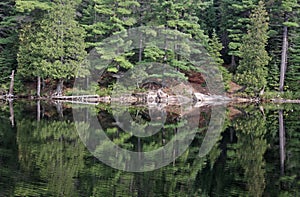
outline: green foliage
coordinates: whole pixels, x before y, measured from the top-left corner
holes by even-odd
[[[22,193],[31,196],[39,194],[50,195],[58,195],[63,194],[69,196],[78,196],[78,195],[75,189],[74,179],[78,176],[79,171],[83,168],[84,147],[79,138],[77,133],[74,129],[74,124],[67,121],[53,121],[49,122],[45,121],[38,122],[34,121],[32,123],[29,119],[24,119],[18,122],[18,142],[20,157],[20,165],[21,169],[30,173],[31,172],[36,181],[32,182],[31,185],[26,187],[26,181],[19,183],[15,191],[18,195]],[[39,184],[40,180],[44,184]]]
[[[17,56],[18,42],[18,27],[19,29],[18,21],[18,17],[15,8],[15,3],[13,0],[9,0],[4,2],[0,2],[0,87],[5,87],[3,88],[8,89],[8,85],[10,81],[11,70],[16,70],[17,66],[17,62],[16,60]]]
[[[265,182],[264,178],[265,174],[265,161],[263,157],[267,149],[267,142],[264,136],[266,135],[267,129],[265,119],[262,115],[260,111],[256,110],[252,110],[251,108],[247,110],[248,114],[247,117],[235,119],[233,123],[233,126],[237,132],[238,142],[233,147],[235,153],[231,162],[240,164],[244,172],[242,180],[246,183],[249,196],[262,196],[265,186]]]
[[[251,15],[250,20],[251,22],[249,27],[248,34],[244,37],[242,45],[240,51],[242,55],[242,59],[238,68],[237,73],[235,79],[238,83],[247,87],[246,92],[257,92],[266,86],[267,82],[266,78],[268,73],[267,68],[268,63],[270,59],[267,52],[265,48],[267,43],[268,35],[267,37],[268,23],[268,15],[265,9],[264,5],[262,1],[260,1],[257,7]]]
[[[68,79],[76,75],[80,64],[86,56],[84,40],[84,32],[75,20],[75,6],[73,1],[67,0],[65,2],[53,4],[51,11],[35,24],[31,24],[24,26],[20,39],[21,43],[18,55],[19,71],[22,76],[31,76],[50,77],[54,79]]]
[[[240,49],[244,36],[247,32],[247,27],[250,21],[249,20],[250,11],[255,7],[257,0],[247,0],[243,1],[237,0],[225,0],[220,2],[220,24],[219,26],[223,44],[227,47],[225,48],[226,52],[226,56],[227,55],[233,56],[232,57],[231,63],[234,67],[237,62],[236,57],[241,57],[242,55]]]
[[[223,48],[223,46],[218,37],[214,29],[213,31],[211,39],[210,37],[209,46],[209,51],[210,55],[214,61],[218,66],[219,70],[222,74],[223,80],[224,82],[225,90],[229,90],[229,84],[232,79],[232,76],[226,68],[222,66],[224,62],[222,58],[222,56],[220,52]]]
[[[299,57],[300,51],[300,31],[298,26],[300,22],[299,18],[300,14],[299,8],[298,10],[294,15],[293,17],[296,25],[291,27],[290,30],[290,37],[288,65],[286,77],[286,89],[293,91],[299,92],[300,90],[300,55]]]
[[[224,62],[221,57],[221,53],[220,52],[223,48],[222,42],[221,44],[220,41],[215,31],[215,29],[212,34],[212,38],[211,36],[209,44],[210,45],[209,50],[210,54],[215,62],[216,62],[218,66],[219,64],[219,66],[223,64]]]
[[[98,0],[92,1],[83,1],[81,11],[83,15],[80,20],[82,25],[85,29],[87,33],[86,41],[88,47],[94,46],[98,46],[99,42],[105,38],[110,36],[117,32],[124,30],[135,25],[137,21],[136,17],[134,16],[134,12],[140,5],[138,1],[136,0],[123,1],[119,0],[104,0],[106,1]]]
[[[35,10],[41,10],[46,11],[52,9],[52,2],[32,0],[16,0],[16,7],[19,12],[31,12]]]
[[[270,55],[272,58],[269,65],[269,71],[270,71],[268,79],[268,85],[271,90],[278,90],[279,78],[279,67],[281,60],[282,38],[282,30],[284,25],[288,26],[292,31],[288,30],[289,34],[288,36],[290,40],[289,47],[290,52],[294,48],[290,46],[298,45],[294,42],[295,40],[290,38],[295,33],[293,33],[299,24],[296,20],[299,18],[299,14],[297,14],[297,10],[299,10],[299,3],[297,3],[297,0],[284,0],[282,1],[268,1],[267,6],[269,11],[270,21],[270,27],[268,47],[267,47]],[[290,86],[293,82],[292,76],[295,75],[294,68],[290,68],[290,59],[292,59],[289,52],[288,57],[288,65],[286,85],[285,89],[290,89],[296,86]]]
[[[300,98],[300,93],[298,92],[287,91],[283,92],[271,91],[269,91],[265,93],[262,97],[262,98],[267,99],[294,99],[296,100]]]

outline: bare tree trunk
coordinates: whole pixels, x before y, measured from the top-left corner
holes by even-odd
[[[283,31],[283,39],[281,55],[281,59],[280,74],[280,82],[279,89],[282,93],[284,91],[284,87],[285,75],[287,67],[287,59],[288,41],[288,27],[286,26],[284,26]],[[287,16],[285,16],[285,23],[288,19]]]
[[[40,100],[38,100],[37,103],[37,121],[39,122],[41,118],[41,111]]]
[[[15,125],[14,120],[14,116],[13,101],[11,100],[9,100],[10,115],[10,118],[9,118],[11,122],[12,127],[16,126]]]
[[[86,77],[85,83],[86,81],[85,88],[88,89],[90,81],[88,77]]]
[[[41,88],[42,90],[45,89],[46,85],[44,78],[42,80],[42,87]]]
[[[142,159],[141,156],[142,149],[141,145],[141,141],[139,137],[138,138],[138,156],[140,160]]]
[[[41,91],[41,78],[39,75],[37,78],[37,97],[40,97],[41,93],[40,95]]]
[[[236,62],[235,57],[233,54],[231,57],[231,66],[230,64],[232,71],[234,71],[236,70]]]
[[[57,112],[58,113],[60,118],[63,118],[63,108],[62,103],[58,101],[56,104],[56,108]]]
[[[139,40],[139,62],[143,61],[142,60],[143,46],[143,37],[141,32],[140,31]]]
[[[285,174],[284,173],[285,157],[285,131],[283,115],[283,111],[281,110],[279,110],[279,137],[280,153],[280,163],[281,175]]]
[[[13,96],[14,82],[14,75],[15,71],[13,70],[10,78],[11,78],[10,86],[9,91],[9,95],[7,96],[12,97]]]
[[[64,82],[61,78],[58,82],[57,86],[57,90],[56,91],[58,96],[61,96],[62,95],[63,87],[63,82]]]

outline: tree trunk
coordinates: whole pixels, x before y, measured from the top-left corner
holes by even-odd
[[[40,98],[40,97],[41,93],[40,95],[41,91],[41,77],[38,76],[37,79],[37,97]]]
[[[284,173],[285,157],[285,131],[283,115],[283,111],[281,110],[279,110],[279,137],[280,153],[280,163],[281,175],[285,174]]]
[[[288,41],[288,27],[286,26],[284,26],[283,31],[283,39],[281,55],[281,59],[280,74],[280,80],[279,91],[282,92],[284,91],[284,87],[285,75],[287,67],[287,59]],[[285,23],[288,19],[287,16],[285,16]]]
[[[41,111],[40,100],[38,100],[37,103],[37,121],[39,122],[41,118]]]
[[[56,108],[57,112],[58,113],[60,118],[63,118],[63,108],[62,103],[58,101],[56,104]]]
[[[87,89],[88,89],[90,81],[88,77],[86,77],[85,84],[86,82],[85,87]]]
[[[10,86],[9,91],[9,95],[7,96],[12,97],[13,96],[14,82],[14,72],[16,71],[13,70],[10,78],[11,78]]]
[[[230,64],[232,71],[234,71],[236,70],[236,62],[235,57],[233,54],[231,57],[231,66]]]
[[[42,79],[42,87],[41,88],[42,90],[45,89],[46,85],[45,81],[46,80]]]
[[[56,89],[57,96],[62,96],[63,86],[63,80],[60,79],[58,82],[57,87],[57,91]]]
[[[14,127],[15,126],[14,119],[14,111],[13,106],[13,102],[10,98],[9,102],[10,114],[10,118],[9,118],[11,122],[11,126]]]
[[[139,62],[143,61],[142,60],[143,46],[143,37],[141,32],[140,31],[139,40]]]
[[[141,161],[142,157],[140,156],[142,156],[141,152],[142,153],[141,141],[139,137],[138,138],[138,152],[137,150],[138,154],[138,157]]]

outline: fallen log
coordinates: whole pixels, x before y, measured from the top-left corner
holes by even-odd
[[[200,101],[227,101],[231,100],[230,98],[222,95],[208,95],[200,93],[194,93],[193,100],[197,102]]]
[[[274,103],[280,103],[278,104],[283,103],[287,103],[296,104],[300,104],[300,100],[296,100],[284,99],[271,99],[271,102]]]

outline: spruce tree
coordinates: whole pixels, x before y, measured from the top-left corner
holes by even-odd
[[[257,7],[253,11],[250,18],[250,24],[248,34],[244,37],[242,45],[240,51],[242,59],[239,66],[237,70],[236,80],[238,83],[247,87],[246,90],[248,92],[252,92],[256,93],[262,89],[266,86],[267,82],[266,78],[268,73],[267,68],[268,63],[270,59],[267,52],[265,48],[267,43],[268,35],[267,37],[268,25],[268,14],[266,11],[264,3],[260,1]]]

